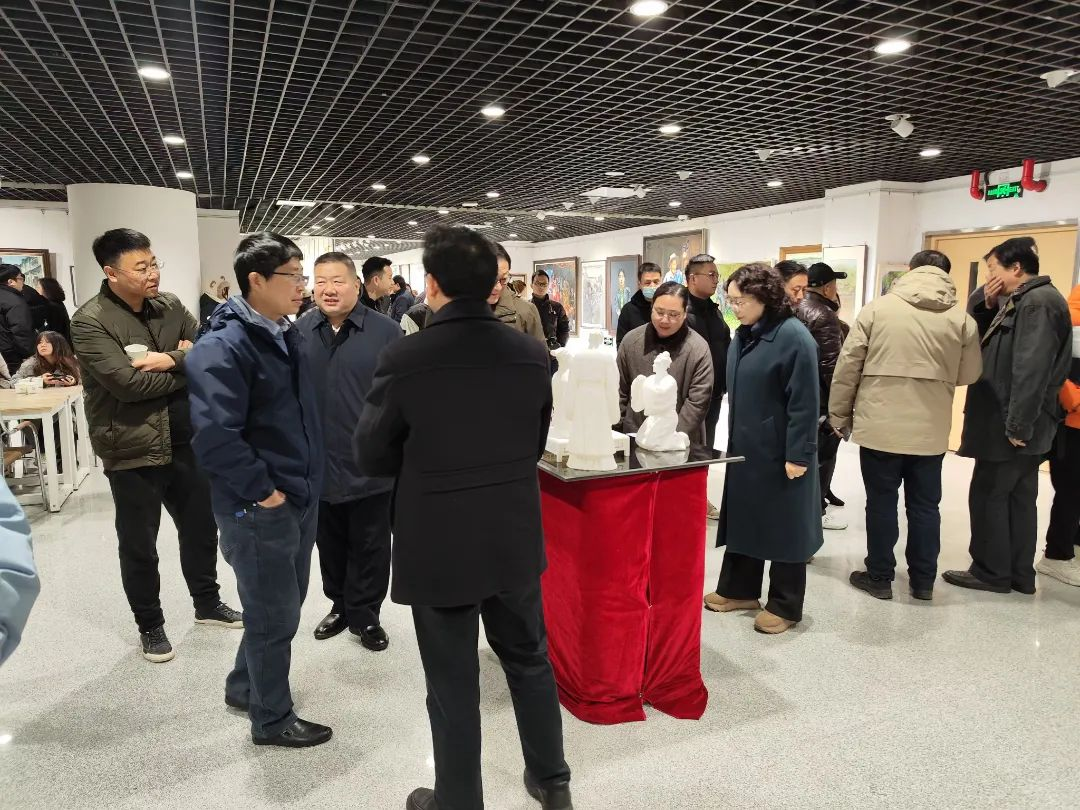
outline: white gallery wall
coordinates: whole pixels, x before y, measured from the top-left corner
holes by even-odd
[[[238,211],[200,209],[196,211],[197,217],[199,260],[202,290],[206,290],[210,282],[224,277],[232,289],[236,288],[233,266],[233,256],[241,238]]]
[[[53,202],[9,201],[0,201],[0,248],[41,249],[48,250],[54,275],[69,292],[71,287],[70,269],[74,262],[66,203]],[[74,312],[70,295],[66,304]]]

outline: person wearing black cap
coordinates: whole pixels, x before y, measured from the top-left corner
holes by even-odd
[[[819,346],[819,379],[821,402],[822,430],[819,435],[819,474],[821,481],[822,503],[822,524],[825,529],[842,530],[847,528],[847,522],[827,512],[827,502],[824,495],[828,489],[839,441],[827,423],[827,410],[833,374],[844,339],[844,332],[838,314],[840,306],[836,281],[847,278],[847,273],[834,271],[829,265],[819,262],[808,267],[808,287],[805,297],[796,311],[797,316],[806,326]]]

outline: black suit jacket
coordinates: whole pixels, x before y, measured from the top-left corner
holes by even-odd
[[[476,604],[493,595],[536,583],[545,566],[536,463],[546,442],[552,404],[547,351],[538,341],[499,322],[483,300],[456,300],[432,314],[424,330],[384,348],[354,436],[354,450],[360,470],[368,476],[396,476],[393,522],[392,601],[404,604],[450,607]]]

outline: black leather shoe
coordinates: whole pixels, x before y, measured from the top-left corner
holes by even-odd
[[[314,631],[314,637],[318,640],[325,640],[333,637],[339,634],[347,628],[348,624],[343,614],[329,613],[320,623]]]
[[[330,740],[332,736],[332,728],[310,722],[297,718],[293,724],[275,736],[263,738],[252,735],[253,744],[293,748],[311,747],[322,744]]]
[[[1036,588],[1034,584],[1029,584],[1013,582],[1010,589],[1026,595],[1034,595],[1036,592]]]
[[[359,630],[350,628],[350,632],[359,637],[362,645],[366,648],[372,651],[383,651],[387,649],[389,644],[389,639],[387,634],[381,625],[372,625]]]
[[[950,584],[963,588],[993,592],[998,593],[1009,593],[1011,589],[1009,586],[997,586],[986,583],[979,579],[968,571],[946,571],[942,574],[942,578]]]
[[[247,713],[249,710],[249,706],[248,702],[239,700],[227,695],[225,697],[225,704],[230,708]]]
[[[569,781],[565,781],[543,786],[534,780],[527,769],[524,773],[524,784],[530,796],[540,802],[543,810],[573,810]]]
[[[842,500],[829,490],[825,494],[825,500],[831,505],[838,508],[842,508],[846,506],[846,502]]]
[[[433,790],[428,788],[418,788],[411,793],[408,798],[406,804],[406,810],[438,810],[438,806],[435,798],[435,794]]]
[[[932,601],[933,597],[933,588],[911,588],[911,596],[917,600],[928,601]]]
[[[878,599],[885,600],[892,600],[893,594],[890,581],[875,579],[868,572],[860,571],[855,571],[850,574],[849,579],[850,584],[859,589],[864,591]]]

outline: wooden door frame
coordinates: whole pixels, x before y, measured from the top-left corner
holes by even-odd
[[[1080,284],[1080,220],[1074,219],[1068,219],[1031,223],[1020,223],[1009,225],[944,230],[923,232],[923,249],[931,249],[933,239],[940,237],[967,236],[979,236],[997,232],[1010,232],[1028,230],[1037,230],[1077,228],[1077,242],[1074,254],[1074,262],[1072,282],[1073,287]]]

